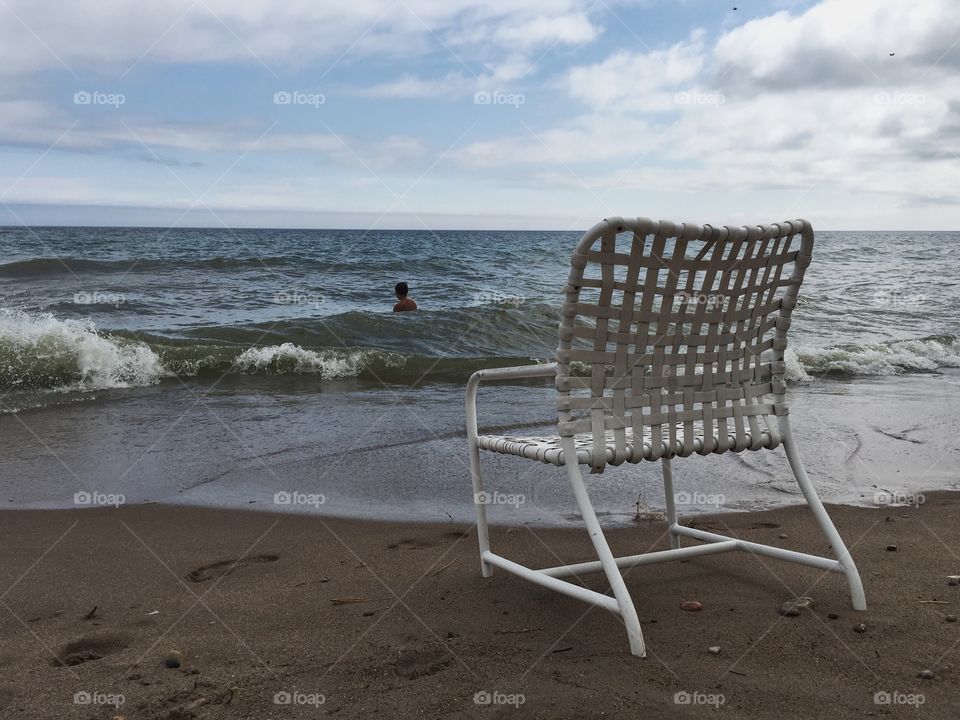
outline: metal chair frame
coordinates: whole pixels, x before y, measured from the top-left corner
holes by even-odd
[[[632,655],[647,655],[639,619],[621,572],[624,568],[740,550],[844,574],[855,610],[866,610],[864,591],[856,566],[803,467],[792,433],[786,399],[784,355],[791,315],[814,244],[813,228],[804,219],[768,225],[723,228],[619,217],[603,221],[584,234],[573,253],[563,309],[556,363],[481,370],[471,375],[466,388],[466,426],[477,521],[482,576],[490,577],[495,566],[534,583],[618,614],[625,626]],[[672,469],[673,457],[776,448],[781,445],[805,499],[833,551],[835,560],[682,526],[677,516]],[[494,553],[490,547],[480,449],[563,466],[598,560],[534,570]],[[615,558],[606,540],[587,491],[580,465],[602,474],[607,465],[661,461],[670,549]],[[518,438],[478,433],[476,394],[481,381],[511,380],[554,376],[557,385],[558,435],[551,438]],[[563,579],[603,572],[610,585],[612,596]],[[682,536],[702,543],[681,547]]]

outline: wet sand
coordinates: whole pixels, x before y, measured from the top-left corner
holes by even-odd
[[[960,624],[944,618],[960,612],[960,587],[948,585],[947,575],[960,574],[960,493],[928,493],[920,507],[829,508],[860,567],[870,608],[863,613],[850,610],[844,577],[739,553],[633,569],[625,576],[641,617],[650,655],[645,661],[630,656],[618,618],[500,572],[487,581],[479,576],[475,534],[467,524],[409,524],[155,505],[78,510],[4,511],[0,516],[0,716],[6,718],[107,718],[183,720],[192,718],[419,717],[647,718],[714,717],[718,706],[727,717],[770,718],[957,717],[960,713]],[[698,526],[808,552],[828,552],[806,509],[794,507],[749,514],[726,513],[694,518]],[[590,558],[589,540],[582,530],[517,526],[494,528],[494,549],[537,566]],[[641,523],[609,533],[615,552],[626,554],[666,546],[661,523]],[[777,613],[783,599],[809,595],[817,604],[796,618]],[[180,668],[166,668],[162,660],[174,650],[183,655]],[[697,614],[679,610],[686,599],[704,604]],[[601,575],[584,579],[590,588],[606,589]],[[934,679],[918,679],[921,670],[932,670]]]
[[[155,387],[98,392],[82,398],[65,395],[63,405],[0,416],[0,473],[0,503],[12,508],[72,508],[78,491],[123,494],[128,504],[154,502],[235,509],[254,508],[363,519],[421,522],[472,522],[474,512],[465,444],[462,384],[436,384],[420,388],[366,387],[346,382],[320,392],[313,383],[285,378],[227,378],[215,387],[170,383]],[[960,489],[960,448],[942,439],[960,436],[960,415],[955,411],[960,390],[960,370],[944,370],[941,374],[837,380],[821,378],[807,385],[790,385],[788,395],[796,438],[812,481],[826,502],[874,505],[878,494]],[[676,491],[686,497],[685,512],[763,509],[802,502],[782,450],[691,457],[674,467]],[[493,520],[506,525],[562,526],[580,518],[562,473],[555,467],[488,453],[483,458],[491,491],[522,497],[524,502],[502,507]],[[550,381],[482,386],[478,401],[483,428],[510,427],[506,432],[521,434],[555,433],[554,392]],[[639,491],[653,507],[664,507],[659,466],[654,462],[616,468],[592,486],[594,504],[609,524],[630,525]],[[277,493],[323,496],[322,506],[274,503]]]

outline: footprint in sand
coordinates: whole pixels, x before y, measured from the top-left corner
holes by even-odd
[[[455,530],[453,531],[448,531],[443,533],[442,537],[449,539],[458,540],[469,537],[471,530],[470,528],[460,531]]]
[[[116,633],[104,633],[95,635],[88,635],[68,643],[61,648],[57,657],[51,660],[51,664],[55,667],[74,666],[87,662],[98,660],[108,655],[121,651],[129,646],[130,640],[128,636]]]
[[[410,647],[402,650],[397,660],[393,663],[395,671],[399,676],[409,680],[438,673],[451,663],[452,657],[450,653],[440,648],[426,647]]]
[[[254,565],[275,562],[280,559],[278,555],[268,554],[244,557],[240,560],[227,560],[200,567],[187,574],[186,578],[192,582],[202,582],[232,574],[237,570]]]

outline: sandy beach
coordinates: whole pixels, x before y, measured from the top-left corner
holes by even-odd
[[[748,3],[642,1],[273,2],[0,0],[0,720],[571,719],[960,720],[960,5],[950,0],[764,0]]]
[[[829,509],[856,557],[871,607],[861,614],[850,609],[843,577],[740,553],[635,569],[625,574],[647,637],[649,658],[631,658],[617,618],[499,572],[489,581],[479,577],[474,533],[469,525],[407,524],[154,505],[82,510],[4,511],[0,525],[0,581],[5,589],[0,606],[0,716],[15,718],[115,718],[137,719],[360,717],[478,717],[609,718],[726,716],[766,718],[827,717],[911,717],[954,718],[959,712],[957,657],[960,625],[945,618],[960,611],[960,587],[948,585],[948,576],[960,573],[960,493],[929,493],[919,507],[858,508],[834,505]],[[693,518],[697,526],[808,552],[827,553],[806,509],[795,507],[748,514],[727,513]],[[564,528],[498,527],[492,532],[495,549],[543,566],[590,556],[586,533]],[[609,533],[615,553],[666,547],[662,524],[645,522]],[[779,615],[781,601],[800,594],[814,598],[815,607],[794,618]],[[679,604],[692,598],[704,604],[699,613],[683,612]],[[593,575],[584,582],[603,591],[603,579]],[[183,657],[179,668],[166,668],[167,657]]]

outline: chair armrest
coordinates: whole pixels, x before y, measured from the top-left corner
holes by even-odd
[[[468,440],[473,444],[478,434],[476,403],[477,388],[482,380],[506,380],[553,376],[556,372],[557,362],[502,368],[492,368],[479,370],[473,373],[468,381],[466,389],[466,427]]]

